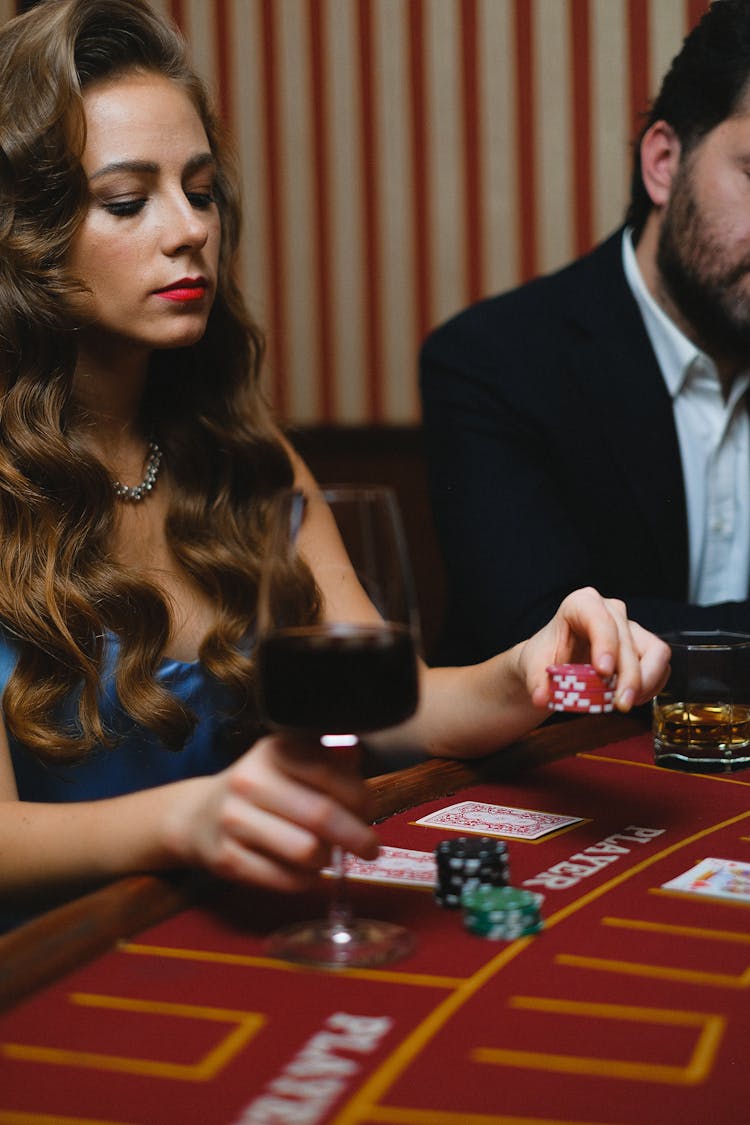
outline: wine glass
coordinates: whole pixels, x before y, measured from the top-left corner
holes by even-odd
[[[258,687],[262,717],[271,728],[314,734],[323,750],[357,746],[360,736],[400,723],[414,713],[418,699],[417,657],[418,633],[416,604],[404,537],[395,497],[390,489],[378,486],[341,485],[324,488],[308,500],[299,490],[282,493],[272,511],[259,588],[258,615]],[[345,857],[339,847],[333,849],[334,890],[326,918],[297,924],[272,935],[269,946],[272,955],[314,966],[343,967],[381,964],[407,953],[414,946],[410,932],[386,921],[353,918],[347,891]],[[314,565],[323,600],[323,615],[314,615],[293,578],[298,559],[298,535],[308,504],[323,502],[335,523],[346,552]],[[336,618],[336,593],[347,581],[362,604],[351,621],[351,594],[347,600],[346,620]],[[351,582],[352,568],[362,590]]]

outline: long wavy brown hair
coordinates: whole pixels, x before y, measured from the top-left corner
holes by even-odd
[[[234,689],[237,737],[252,728],[253,663],[246,643],[252,631],[265,518],[272,496],[294,480],[291,464],[260,388],[263,336],[249,315],[233,274],[240,232],[240,206],[235,162],[202,84],[188,63],[183,39],[141,0],[47,0],[0,28],[0,626],[17,644],[19,657],[2,699],[8,729],[18,740],[47,760],[71,760],[113,740],[100,715],[99,696],[107,634],[119,638],[116,686],[120,702],[132,718],[154,731],[168,748],[180,749],[193,728],[195,718],[154,677],[169,635],[170,611],[156,588],[118,564],[110,555],[116,503],[111,482],[101,463],[83,448],[80,412],[73,393],[80,286],[67,267],[71,241],[86,212],[89,194],[81,162],[86,137],[82,93],[90,83],[136,70],[160,73],[182,86],[197,107],[217,163],[216,199],[223,225],[217,293],[204,338],[194,347],[156,352],[152,360],[141,419],[144,432],[157,434],[169,468],[172,495],[165,528],[171,550],[193,580],[216,604],[217,621],[198,654],[208,672]],[[314,619],[319,609],[311,574],[302,568],[289,579],[296,588],[301,619]],[[62,703],[71,693],[80,701],[74,725],[61,722]]]

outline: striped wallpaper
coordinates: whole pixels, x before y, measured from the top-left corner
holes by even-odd
[[[242,265],[245,294],[269,336],[269,388],[282,414],[293,423],[413,423],[419,418],[415,362],[420,341],[430,327],[480,296],[512,286],[585,250],[619,223],[627,198],[631,141],[639,119],[684,35],[706,7],[706,0],[152,0],[182,27],[191,45],[195,64],[210,83],[238,142],[245,186],[246,228]],[[0,18],[15,11],[15,0],[0,0]]]

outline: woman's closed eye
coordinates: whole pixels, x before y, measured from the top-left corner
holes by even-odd
[[[100,204],[108,213],[118,217],[125,217],[134,216],[140,212],[145,205],[146,201],[145,197],[134,198],[108,201],[100,200]]]
[[[186,191],[186,197],[194,208],[201,210],[206,210],[216,202],[215,196],[212,190],[204,191]]]
[[[99,196],[98,203],[107,213],[117,217],[133,217],[142,211],[148,200],[147,195],[133,197],[104,199]],[[216,201],[212,187],[205,189],[185,190],[185,197],[193,208],[197,210],[208,210]]]

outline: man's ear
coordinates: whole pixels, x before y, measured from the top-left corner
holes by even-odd
[[[670,125],[660,119],[652,125],[643,136],[640,147],[641,172],[645,187],[655,207],[664,206],[669,199],[672,183],[680,162],[681,146],[676,134]]]

